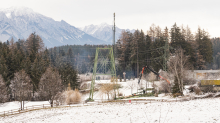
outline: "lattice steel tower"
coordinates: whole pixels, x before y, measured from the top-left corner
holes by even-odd
[[[109,75],[113,78],[115,79],[116,77],[115,59],[114,55],[115,53],[115,13],[113,14],[114,18],[113,33],[113,42],[112,47],[104,48],[96,48],[96,53],[94,63],[93,73],[91,85],[90,89],[90,93],[89,100],[92,101],[93,101],[94,89],[96,77],[98,75]]]

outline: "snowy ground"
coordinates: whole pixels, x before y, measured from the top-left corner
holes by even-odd
[[[124,78],[122,82],[117,82],[117,84],[120,84],[122,88],[119,89],[119,93],[120,93],[124,96],[128,96],[133,94],[131,93],[136,93],[141,91],[143,90],[139,90],[141,87],[146,88],[147,85],[147,88],[152,88],[152,83],[148,82],[144,81],[146,80],[141,80],[140,84],[138,84],[138,79],[136,78],[137,79],[126,80],[126,82],[124,82]],[[106,100],[108,98],[107,95],[101,95],[101,93],[99,92],[94,92],[94,97],[92,97],[96,100],[103,100],[101,99]],[[111,83],[110,80],[96,80],[95,83],[98,84]],[[83,100],[85,100],[89,98],[89,94],[83,96]],[[91,81],[88,81],[89,85]],[[133,89],[130,88],[132,87]],[[112,96],[111,98],[113,98]]]
[[[204,99],[187,101],[183,102],[165,102],[149,101],[145,101],[149,103],[131,103],[133,104],[127,103],[123,104],[115,103],[104,103],[87,106],[77,107],[54,108],[50,109],[43,109],[19,114],[12,116],[8,116],[4,118],[0,116],[0,122],[34,122],[71,122],[80,123],[78,122],[87,123],[116,123],[120,122],[125,123],[131,122],[140,123],[154,122],[169,123],[175,123],[180,122],[184,123],[197,122],[220,122],[220,108],[219,101],[220,103],[220,98],[211,98],[207,99]],[[131,89],[129,86],[129,82],[137,83],[137,79],[124,82],[117,82],[123,86],[119,90],[124,96],[131,95]],[[0,104],[0,112],[20,108],[20,102],[7,102],[9,103]],[[137,99],[148,99],[150,100],[155,99],[160,100],[164,99],[169,101],[179,99],[177,98],[173,98],[160,93],[159,97],[142,97]],[[99,101],[102,99],[107,99],[106,95],[102,95],[98,92],[94,93],[94,100]],[[39,102],[26,102],[25,106],[48,104],[50,103],[47,101],[43,101]],[[135,84],[133,89],[133,93],[136,93],[140,87],[140,85]],[[96,83],[110,83],[110,80],[102,80],[100,81],[96,81]],[[142,80],[142,86],[146,87],[146,81]],[[89,97],[89,94],[83,96],[83,101]],[[151,83],[148,83],[148,88],[152,87]],[[186,90],[185,93],[189,93]]]
[[[13,116],[9,116],[4,118],[0,116],[0,122],[33,122],[61,122],[65,123],[70,122],[77,123],[81,122],[82,123],[120,123],[131,123],[129,122],[138,123],[158,122],[165,123],[193,123],[204,122],[209,123],[220,122],[220,108],[219,101],[220,103],[220,98],[213,98],[207,99],[194,100],[182,102],[164,102],[141,104],[122,104],[110,103],[98,105],[77,107],[56,108],[48,109],[44,109],[20,114]]]
[[[0,112],[11,110],[18,109],[20,108],[21,104],[19,101],[15,101],[11,102],[7,102],[2,104],[0,102]],[[39,105],[48,104],[46,105],[50,104],[49,101],[25,101],[24,107],[36,105]]]

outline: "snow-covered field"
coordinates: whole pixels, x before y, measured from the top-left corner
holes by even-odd
[[[4,118],[2,117],[0,118],[0,122],[24,122],[22,123],[29,122],[61,122],[65,123],[69,122],[78,123],[121,123],[131,123],[129,122],[138,123],[158,122],[165,123],[196,123],[200,122],[209,123],[220,122],[220,108],[219,101],[220,103],[220,98],[212,98],[208,99],[193,100],[184,102],[162,102],[142,104],[131,104],[127,103],[123,104],[109,103],[99,105],[76,107],[56,108],[48,109],[44,109],[20,114],[13,116],[9,116]]]
[[[136,78],[137,79],[132,80],[134,79],[126,80],[126,82],[124,82],[124,78],[122,82],[117,82],[117,84],[120,84],[122,88],[121,88],[118,90],[120,94],[121,93],[124,96],[132,95],[132,93],[136,93],[141,91],[143,90],[139,90],[141,87],[146,88],[147,85],[147,88],[153,88],[152,85],[152,83],[148,82],[148,84],[145,80],[141,80],[140,84],[138,84],[138,79]],[[105,100],[107,99],[107,95],[101,95],[101,93],[99,92],[95,92],[94,95],[94,100],[103,100],[101,99]],[[111,83],[110,80],[96,80],[95,83],[98,84]],[[85,95],[83,97],[84,101],[85,100],[89,98],[89,94]],[[88,81],[88,84],[92,83],[90,82],[92,81]],[[113,98],[112,96],[111,98]]]
[[[145,101],[145,103],[133,103],[102,103],[86,106],[76,107],[63,107],[47,109],[42,109],[19,114],[12,116],[0,117],[0,123],[15,122],[50,122],[69,122],[80,123],[78,122],[87,123],[122,123],[126,123],[130,122],[137,123],[159,122],[164,123],[184,123],[211,122],[220,122],[220,108],[219,101],[220,103],[220,98],[208,98],[206,99],[193,100],[182,102],[160,102],[154,101],[150,103],[149,101]],[[124,82],[118,82],[123,87],[118,90],[125,96],[131,95],[131,86],[128,85],[132,83],[137,83],[137,79]],[[0,104],[0,112],[20,108],[20,102],[7,102],[9,103]],[[169,96],[165,96],[164,94],[160,94],[159,97],[141,97],[137,99],[156,100],[160,100],[175,101],[181,98],[173,98]],[[106,100],[108,96],[99,94],[101,93],[97,92],[93,94],[95,101]],[[38,102],[32,101],[34,102],[25,102],[25,106],[48,104],[50,103],[47,101],[42,101]],[[140,87],[140,85],[134,84],[132,92],[136,93]],[[97,84],[104,83],[110,83],[110,81],[104,80],[96,81]],[[83,101],[89,97],[89,94],[83,96]],[[146,81],[142,81],[142,86],[145,87],[146,85]],[[151,83],[147,83],[148,84],[148,88],[152,88]],[[186,90],[185,90],[185,95],[190,93]]]
[[[21,104],[19,101],[15,101],[11,102],[7,102],[2,104],[0,102],[0,112],[11,110],[18,109],[20,108]],[[49,101],[25,101],[24,107],[36,105],[43,105],[44,104],[49,105],[50,104]]]

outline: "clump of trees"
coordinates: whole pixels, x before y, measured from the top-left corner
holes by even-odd
[[[183,96],[184,82],[185,77],[186,79],[186,74],[187,70],[189,70],[191,66],[188,61],[188,59],[184,54],[184,53],[183,49],[179,48],[180,49],[177,49],[174,56],[170,59],[169,64],[169,72],[173,74],[174,80],[173,78],[174,82],[172,88],[172,93],[181,93]]]
[[[56,93],[64,90],[64,88],[68,86],[68,83],[71,83],[71,88],[78,88],[80,83],[78,81],[77,71],[75,70],[73,62],[67,60],[72,60],[72,56],[73,52],[70,48],[67,52],[57,53],[50,49],[45,48],[43,41],[39,35],[33,33],[25,40],[19,40],[15,42],[13,38],[9,41],[3,42],[5,43],[0,42],[0,97],[2,102],[13,100],[17,100],[21,101],[26,100],[52,100]],[[67,61],[62,60],[63,55],[67,56],[66,59]]]
[[[112,98],[115,93],[114,88],[116,86],[115,83],[104,83],[106,84],[102,84],[99,89],[101,96],[106,95],[107,95],[109,101],[111,95]]]

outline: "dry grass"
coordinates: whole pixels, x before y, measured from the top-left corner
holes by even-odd
[[[114,84],[110,83],[105,83],[107,84],[103,84],[100,88],[99,91],[100,89],[101,95],[102,95],[106,94],[108,97],[108,101],[110,98],[109,99],[110,95],[112,95],[114,88]]]
[[[56,106],[57,105],[68,104],[66,105],[72,104],[76,104],[81,102],[81,98],[82,96],[80,92],[79,93],[78,89],[73,90],[75,91],[71,90],[68,90],[61,93],[58,93],[55,97]]]
[[[66,94],[66,98],[65,103],[69,105],[70,104],[76,104],[81,102],[81,94],[78,90],[78,89],[73,90],[75,91],[71,90],[65,92]]]

